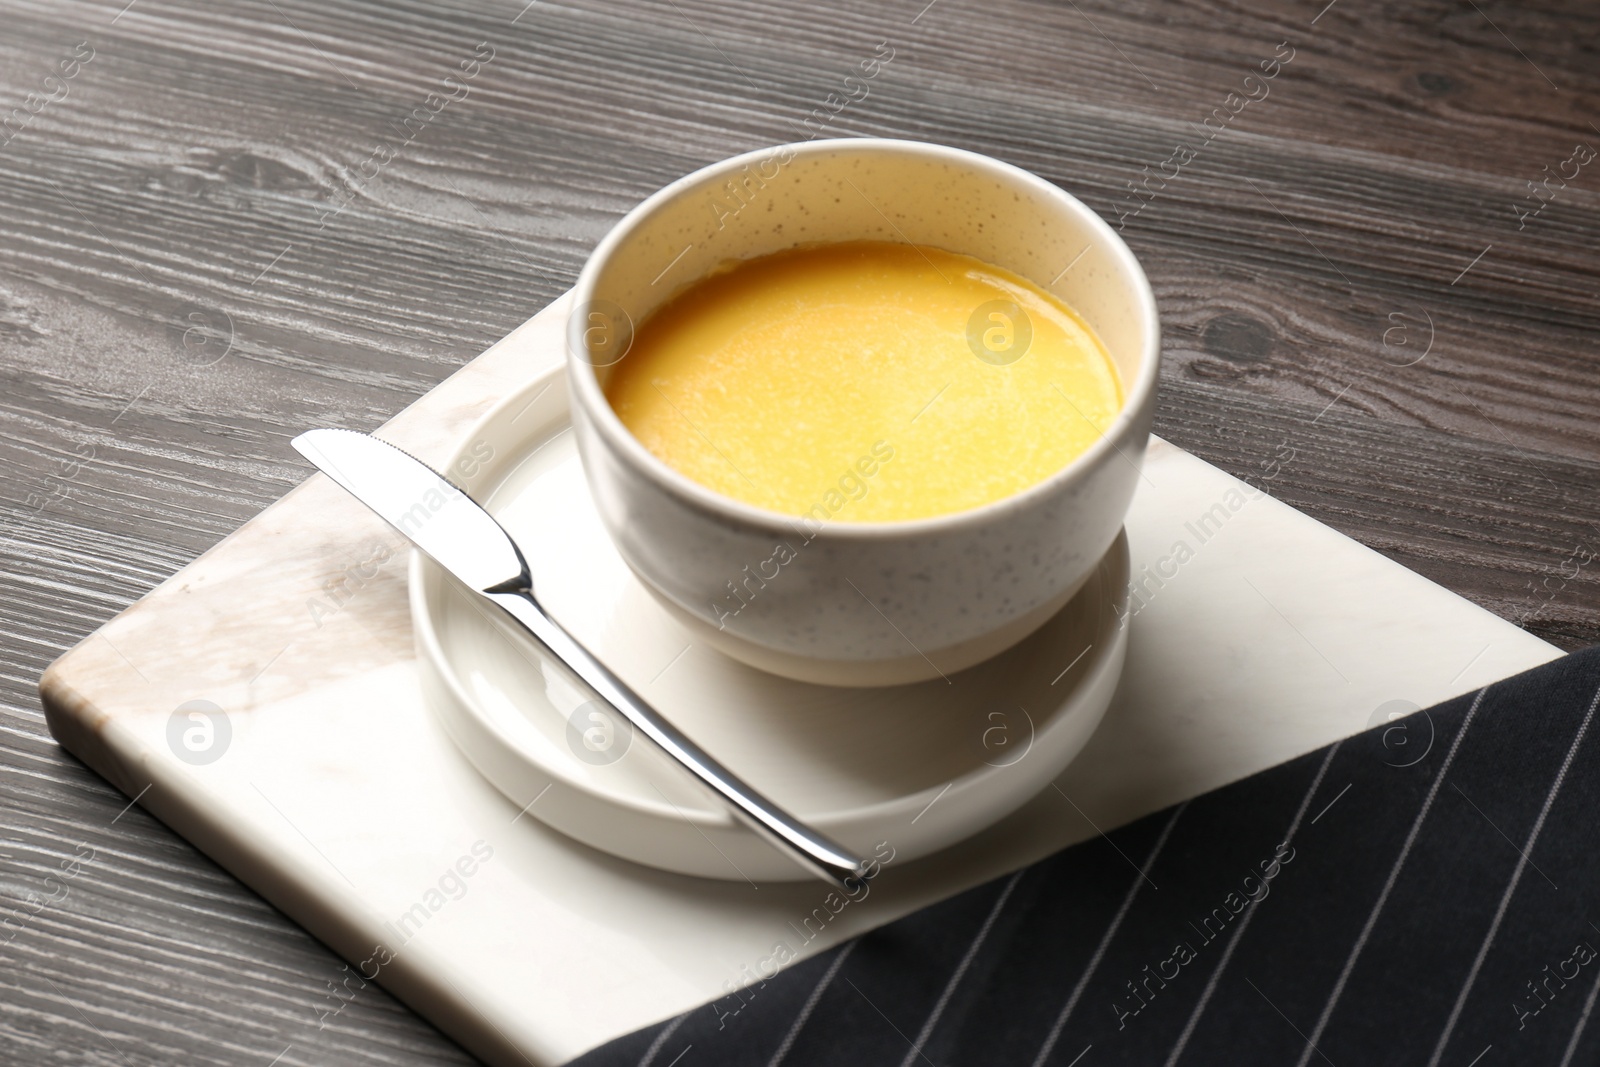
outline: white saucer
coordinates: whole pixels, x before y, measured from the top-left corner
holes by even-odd
[[[557,370],[530,382],[483,417],[444,469],[497,517],[521,544],[545,608],[643,696],[730,769],[814,826],[866,856],[890,846],[897,862],[934,852],[989,827],[1049,785],[1086,744],[1115,693],[1126,651],[1127,541],[1122,534],[1085,587],[1055,618],[1014,649],[950,678],[891,688],[833,688],[792,681],[746,667],[698,643],[649,594],[612,547],[591,502],[569,427],[565,375]],[[558,667],[547,672],[531,644],[417,552],[411,563],[410,598],[423,681],[430,705],[479,772],[530,815],[593,847],[650,866],[711,878],[791,882],[809,875],[738,822],[702,787],[619,721],[608,719]]]

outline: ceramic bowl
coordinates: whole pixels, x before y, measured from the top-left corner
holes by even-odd
[[[596,248],[576,284],[568,334],[573,423],[586,476],[604,525],[625,561],[655,597],[702,641],[750,665],[788,677],[851,686],[901,684],[950,674],[996,655],[1036,630],[1073,596],[1113,544],[1134,491],[1153,413],[1160,344],[1155,298],[1137,260],[1111,227],[1075,197],[1018,167],[962,150],[908,141],[853,138],[784,145],[723,161],[674,182],[625,216]],[[966,511],[913,521],[858,523],[804,521],[731,499],[685,477],[648,452],[618,419],[602,391],[613,367],[626,356],[635,326],[681,289],[730,262],[803,245],[851,240],[905,241],[977,257],[1049,288],[1080,314],[1102,339],[1123,380],[1127,402],[1088,450],[1057,473],[1013,496]],[[737,587],[740,609],[730,614],[726,598]]]

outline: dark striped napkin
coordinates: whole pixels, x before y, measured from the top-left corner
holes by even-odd
[[[585,1067],[949,1065],[1266,1064],[1305,1067],[1567,1065],[1600,1063],[1600,1024],[1592,1020],[1600,983],[1600,849],[1595,848],[1600,776],[1593,719],[1600,696],[1600,648],[1577,654],[1356,736],[1140,820],[791,966],[734,1001],[725,999],[603,1045],[574,1062]]]

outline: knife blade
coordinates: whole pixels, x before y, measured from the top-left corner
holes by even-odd
[[[734,814],[819,879],[849,890],[875,874],[868,863],[809,827],[736,776],[678,730],[548,614],[535,596],[528,563],[513,539],[491,515],[445,477],[398,448],[368,435],[340,429],[313,429],[293,438],[292,447],[474,592],[509,615],[544,652],[716,794]]]

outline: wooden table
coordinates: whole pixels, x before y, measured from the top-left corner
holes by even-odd
[[[464,1052],[374,987],[322,1021],[341,961],[54,745],[33,688],[47,662],[305,477],[287,438],[308,425],[375,426],[572,284],[588,250],[623,211],[671,178],[735,152],[816,133],[924,138],[989,153],[1041,173],[1116,221],[1152,277],[1167,329],[1159,433],[1547,639],[1574,648],[1600,637],[1600,371],[1592,361],[1600,207],[1600,11],[1575,0],[1540,12],[1492,0],[1277,2],[1252,15],[1225,4],[924,0],[881,4],[607,3],[246,0],[2,0],[0,136],[0,609],[4,614],[0,717],[0,1063],[355,1064],[468,1062]],[[890,53],[875,79],[845,84],[864,60]],[[93,851],[80,876],[57,876]]]

